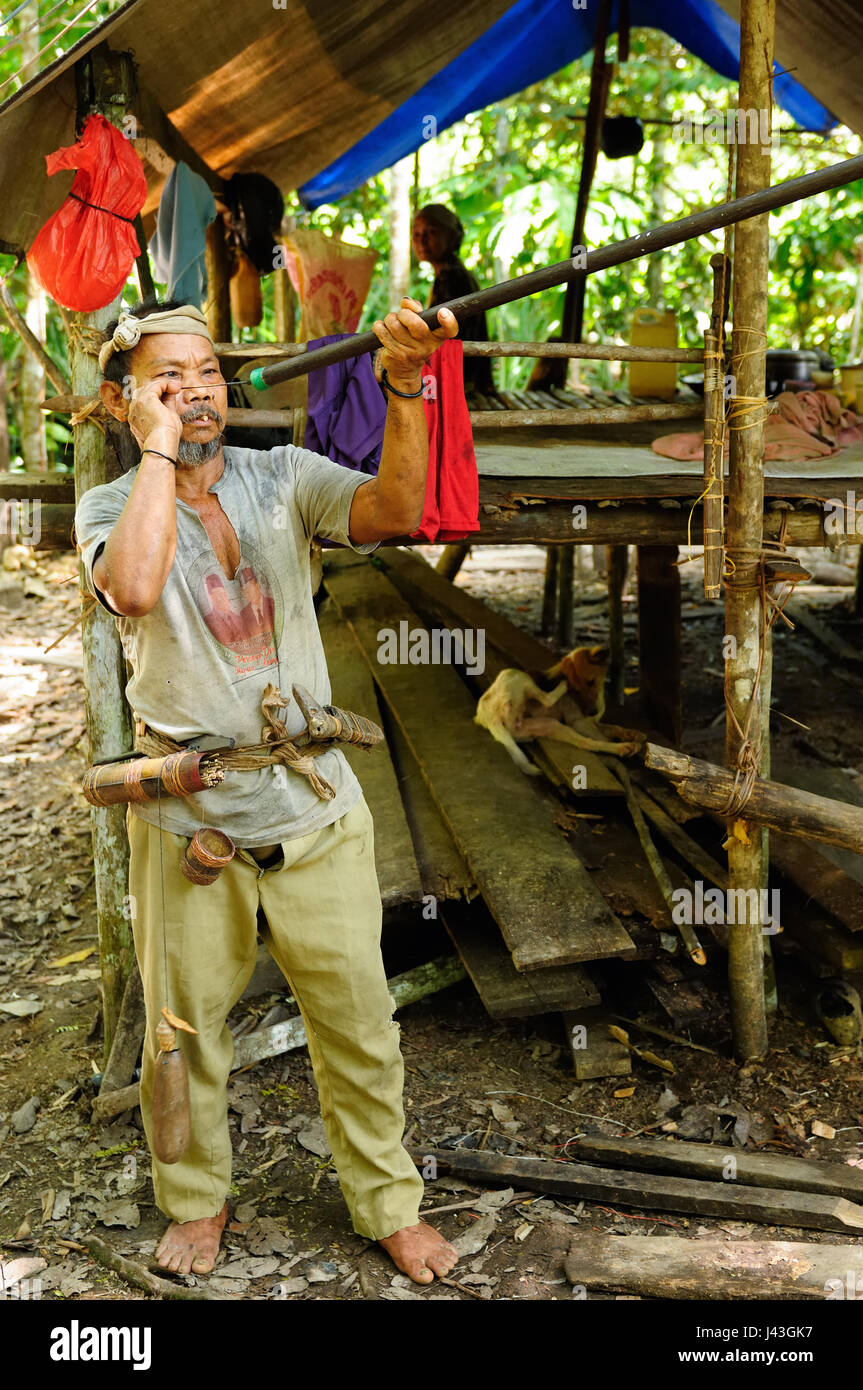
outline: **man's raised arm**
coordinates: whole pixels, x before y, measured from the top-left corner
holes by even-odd
[[[418,527],[423,510],[428,462],[428,435],[422,396],[413,394],[422,390],[421,368],[443,340],[457,336],[459,326],[452,312],[442,308],[438,315],[440,327],[432,331],[419,316],[422,305],[410,298],[402,298],[400,309],[372,326],[382,345],[375,368],[379,380],[384,369],[394,390],[408,394],[411,400],[388,390],[386,423],[378,475],[368,484],[358,488],[352,501],[349,528],[351,541],[360,544],[411,534]]]
[[[176,552],[176,470],[170,460],[177,458],[182,426],[179,415],[163,404],[164,383],[151,382],[143,390],[135,392],[129,411],[129,424],[143,449],[136,478],[125,506],[93,568],[93,581],[117,613],[140,618],[155,606],[167,580]]]

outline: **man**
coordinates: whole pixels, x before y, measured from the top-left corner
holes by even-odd
[[[156,1023],[165,1004],[199,1031],[182,1039],[190,1080],[192,1139],[185,1156],[173,1166],[152,1159],[157,1204],[172,1220],[156,1254],[161,1265],[180,1274],[213,1269],[227,1212],[231,1157],[226,1088],[234,1047],[225,1020],[251,977],[256,957],[256,921],[259,905],[266,919],[265,939],[301,1007],[328,1137],[355,1230],[382,1243],[399,1269],[421,1284],[447,1274],[458,1258],[454,1249],[417,1216],[423,1185],[401,1142],[403,1068],[380,951],[381,907],[375,870],[372,820],[358,784],[340,750],[316,758],[315,769],[334,791],[327,800],[296,770],[273,765],[230,774],[222,785],[193,796],[138,803],[128,809],[132,925],[148,1008],[140,1096],[146,1132],[151,1137]],[[403,298],[400,308],[373,326],[382,346],[376,370],[387,373],[387,418],[379,474],[372,480],[291,444],[265,452],[222,446],[228,393],[203,316],[189,305],[141,305],[112,325],[100,354],[102,401],[115,418],[126,421],[141,450],[141,462],[120,480],[88,491],[77,508],[76,527],[88,586],[117,621],[131,672],[126,694],[138,722],[182,744],[204,735],[229,736],[239,746],[261,743],[263,692],[271,683],[287,694],[297,682],[326,704],[331,694],[309,579],[309,544],[315,534],[368,553],[383,539],[412,533],[422,516],[428,451],[420,369],[441,341],[458,333],[455,317],[442,309],[434,332],[418,317],[419,303]],[[243,570],[249,566],[272,597],[275,645],[260,644],[250,653],[213,619],[215,594],[223,622],[242,606]],[[228,833],[239,847],[234,859],[211,886],[192,885],[180,874],[179,862],[190,838],[203,823]],[[293,700],[282,715],[291,735],[304,726]]]

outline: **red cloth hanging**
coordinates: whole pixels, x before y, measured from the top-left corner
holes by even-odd
[[[446,339],[432,356],[421,372],[426,390],[423,397],[429,436],[429,462],[423,518],[412,539],[424,541],[450,542],[465,538],[480,529],[478,515],[478,477],[473,442],[473,435],[464,393],[462,340]]]
[[[83,313],[107,306],[120,292],[140,250],[132,222],[146,200],[147,184],[142,162],[128,139],[101,114],[88,116],[78,143],[57,150],[46,156],[48,176],[68,168],[78,169],[69,196],[38,233],[27,256],[28,265],[39,285],[60,305]]]

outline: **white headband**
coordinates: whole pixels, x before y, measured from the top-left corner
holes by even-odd
[[[99,354],[99,367],[104,375],[109,360],[115,353],[129,351],[137,345],[143,335],[169,332],[202,336],[212,341],[206,319],[199,309],[191,305],[184,305],[174,309],[154,312],[139,318],[124,309],[111,338],[102,345]]]

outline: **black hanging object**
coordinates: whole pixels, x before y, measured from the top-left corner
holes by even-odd
[[[284,211],[284,198],[277,186],[266,176],[255,173],[234,174],[225,184],[223,196],[230,210],[233,240],[251,260],[260,275],[271,273],[274,268],[274,248],[279,235]]]
[[[639,153],[644,143],[644,132],[640,118],[628,116],[610,116],[603,119],[601,131],[601,147],[604,154],[611,159],[618,159],[633,156]]]

